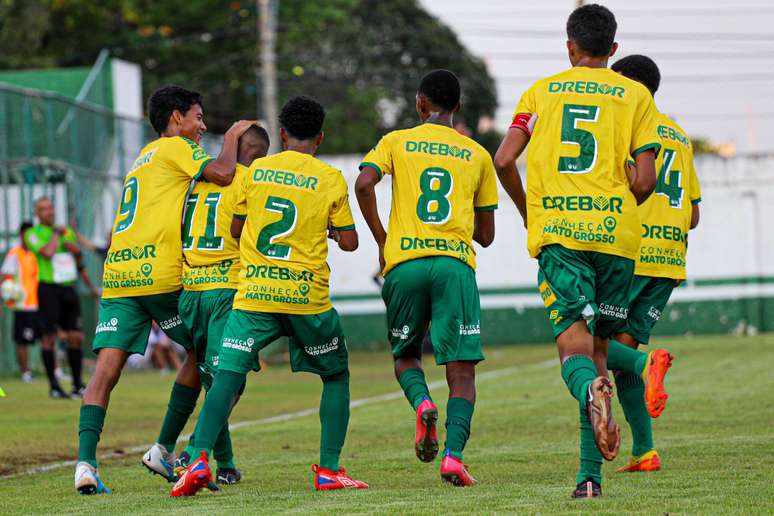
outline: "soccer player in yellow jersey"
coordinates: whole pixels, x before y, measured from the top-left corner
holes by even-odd
[[[475,400],[475,365],[483,359],[480,335],[480,302],[475,276],[475,255],[473,239],[486,248],[494,240],[494,211],[497,206],[497,188],[492,160],[487,151],[471,139],[458,133],[452,126],[453,115],[460,108],[460,86],[457,77],[449,70],[434,70],[421,79],[416,98],[416,108],[422,123],[416,127],[388,133],[362,161],[356,187],[359,206],[379,247],[380,260],[385,278],[382,295],[386,305],[388,334],[391,344],[396,377],[416,415],[415,453],[421,461],[431,462],[439,450],[436,426],[439,411],[430,396],[421,363],[421,344],[429,328],[437,363],[445,365],[449,391],[446,425],[447,435],[440,471],[442,479],[457,486],[472,486],[476,482],[463,463],[462,453],[469,436]],[[385,174],[392,174],[392,202],[387,232],[378,215],[374,188]]]
[[[160,137],[144,147],[126,177],[113,228],[111,244],[104,267],[103,290],[93,348],[98,354],[96,369],[84,393],[79,425],[79,451],[75,474],[75,487],[82,494],[109,493],[97,473],[96,449],[102,429],[109,398],[129,354],[144,353],[152,320],[156,321],[169,336],[190,350],[192,345],[190,333],[181,322],[177,307],[182,273],[181,224],[184,201],[192,180],[201,177],[223,186],[230,184],[234,176],[238,138],[254,121],[236,122],[226,133],[222,150],[217,160],[210,158],[198,143],[206,127],[203,121],[202,98],[200,94],[175,86],[166,86],[156,91],[149,100],[149,116],[151,124]],[[199,380],[194,359],[188,357],[175,382],[199,387]]]
[[[285,103],[279,118],[284,152],[253,161],[241,182],[243,195],[232,235],[240,237],[241,272],[234,307],[226,324],[213,385],[207,396],[195,430],[195,456],[202,456],[188,466],[171,492],[172,497],[192,495],[212,479],[206,457],[212,448],[248,372],[260,368],[259,351],[279,337],[289,336],[291,370],[314,373],[321,377],[323,384],[320,412],[321,431],[320,464],[313,465],[316,489],[367,488],[367,484],[349,477],[338,462],[349,422],[349,384],[348,351],[338,315],[329,299],[329,269],[326,261],[328,250],[327,237],[329,229],[343,251],[354,251],[359,243],[348,201],[347,186],[342,173],[314,157],[323,137],[324,110],[319,103],[309,97],[296,97]]]
[[[607,365],[615,374],[618,398],[632,432],[632,458],[618,472],[655,471],[661,469],[661,461],[653,443],[651,417],[658,417],[664,409],[667,398],[663,388],[664,376],[671,364],[672,357],[666,350],[657,349],[649,353],[636,351],[639,344],[648,344],[651,331],[659,319],[674,288],[686,278],[685,267],[689,231],[699,224],[700,185],[694,168],[692,146],[684,130],[669,117],[659,112],[657,116],[659,134],[662,140],[662,150],[656,162],[658,178],[654,194],[639,207],[643,235],[635,268],[635,275],[629,295],[629,309],[625,327],[609,344]],[[646,56],[632,55],[615,62],[611,69],[641,83],[654,95],[660,86],[660,72],[655,62]]]
[[[230,235],[230,227],[241,192],[241,184],[248,167],[254,160],[266,156],[269,146],[269,137],[265,129],[256,125],[251,127],[239,138],[235,178],[231,184],[224,187],[205,180],[197,181],[188,197],[183,226],[183,250],[184,260],[182,274],[183,291],[179,300],[178,307],[183,324],[192,331],[192,337],[202,384],[207,392],[211,386],[212,376],[216,369],[224,326],[232,307],[240,270],[239,241]],[[175,445],[182,429],[196,404],[201,389],[180,384],[175,384],[161,431],[156,443],[144,454],[142,462],[148,469],[172,481],[177,480],[174,470],[189,463],[193,437],[182,454],[176,467]],[[242,478],[233,461],[233,453],[228,425],[224,426],[214,446],[214,455],[218,463],[216,482],[223,484],[234,484]]]
[[[600,496],[602,458],[613,460],[620,445],[620,432],[611,415],[610,402],[612,391],[606,368],[608,339],[621,331],[626,322],[634,262],[638,254],[641,228],[636,207],[647,199],[656,185],[654,159],[661,145],[657,129],[657,113],[652,97],[645,87],[606,68],[607,62],[617,49],[615,16],[606,8],[593,3],[574,10],[567,21],[567,48],[572,68],[536,82],[523,95],[515,111],[513,122],[494,159],[503,186],[515,203],[527,224],[529,253],[539,261],[538,285],[559,350],[562,376],[572,396],[579,401],[581,428],[580,465],[573,497]],[[530,142],[527,164],[527,193],[523,190],[514,161]],[[629,176],[627,163],[631,155],[636,162],[636,173]]]

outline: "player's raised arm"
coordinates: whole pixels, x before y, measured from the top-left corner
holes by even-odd
[[[225,134],[222,148],[217,158],[208,162],[202,171],[202,175],[206,180],[211,182],[220,186],[228,186],[233,181],[235,168],[237,161],[238,142],[240,137],[252,126],[257,125],[257,122],[253,120],[239,120],[232,125]]]

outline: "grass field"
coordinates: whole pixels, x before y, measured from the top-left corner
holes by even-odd
[[[413,414],[402,396],[380,396],[397,391],[387,354],[355,353],[352,358],[352,400],[369,399],[352,410],[350,430],[342,461],[352,474],[372,484],[368,491],[315,493],[309,464],[317,461],[319,427],[315,411],[291,420],[241,426],[233,432],[238,464],[244,475],[242,484],[190,499],[169,499],[169,485],[139,467],[140,453],[126,451],[155,440],[173,377],[150,373],[126,375],[114,393],[99,451],[119,456],[101,462],[101,477],[115,492],[113,496],[79,497],[72,488],[72,466],[34,474],[23,474],[31,468],[72,458],[76,455],[78,403],[48,400],[42,381],[30,386],[10,379],[1,381],[8,397],[0,399],[0,467],[0,513],[214,513],[297,512],[338,513],[435,513],[470,512],[571,513],[590,511],[597,513],[773,513],[774,501],[774,335],[747,338],[725,337],[676,339],[668,342],[677,357],[667,384],[670,400],[664,415],[655,422],[655,439],[666,468],[659,473],[616,475],[613,470],[625,460],[631,443],[626,430],[621,455],[614,463],[605,465],[604,498],[588,501],[569,500],[577,463],[577,409],[560,378],[553,345],[489,348],[486,361],[479,367],[478,403],[465,459],[481,484],[468,490],[443,486],[437,473],[438,463],[422,464],[413,456]],[[249,421],[317,407],[321,384],[315,376],[289,373],[285,366],[276,365],[249,377],[247,391],[231,422]],[[442,380],[442,369],[429,365],[429,381]],[[445,388],[434,388],[435,401],[444,401]],[[625,425],[619,406],[615,403],[616,419]]]

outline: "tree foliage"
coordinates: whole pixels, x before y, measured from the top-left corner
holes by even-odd
[[[318,98],[327,109],[325,152],[364,152],[387,130],[415,125],[414,97],[420,77],[433,68],[448,68],[460,76],[464,92],[461,116],[475,132],[479,118],[492,115],[496,106],[495,88],[483,62],[469,53],[451,30],[421,8],[415,0],[327,0],[323,3],[309,0],[279,0],[277,58],[280,102],[301,92]],[[255,2],[211,0],[103,0],[0,0],[0,66],[4,68],[91,65],[101,48],[110,48],[112,55],[138,63],[143,67],[145,96],[159,86],[173,82],[205,93],[205,111],[210,130],[221,133],[235,118],[255,116],[260,95],[256,83],[257,55]]]

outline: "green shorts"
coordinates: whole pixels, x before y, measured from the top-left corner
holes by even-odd
[[[422,342],[429,329],[437,365],[455,361],[484,361],[480,335],[480,298],[473,269],[456,258],[441,256],[416,259],[401,263],[387,274],[382,291],[382,296],[386,305],[388,333],[393,356],[421,358]]]
[[[92,349],[96,352],[103,348],[120,349],[130,354],[145,354],[152,321],[156,321],[159,326],[169,338],[178,343],[188,350],[192,349],[193,343],[190,331],[183,323],[178,311],[178,301],[181,290],[169,293],[141,296],[100,299],[98,319]]]
[[[259,351],[280,337],[285,336],[289,337],[289,348],[291,367],[294,372],[308,372],[324,376],[332,376],[348,369],[348,353],[345,339],[338,315],[334,308],[322,313],[311,315],[296,315],[233,310],[230,314],[223,332],[222,344],[219,356],[218,369],[240,373],[260,370]]]
[[[623,257],[590,251],[582,251],[572,250],[556,244],[544,247],[538,257],[539,266],[538,283],[541,296],[546,307],[555,338],[577,321],[585,320],[592,335],[603,338],[607,338],[621,331],[625,325],[628,311],[629,293],[633,277],[634,261]]]
[[[642,276],[634,276],[629,297],[630,301],[627,321],[623,331],[629,334],[640,344],[647,344],[654,326],[658,322],[674,288],[678,285],[678,281],[674,279]]]
[[[178,309],[183,322],[192,332],[193,345],[196,351],[197,363],[204,386],[208,391],[218,364],[218,357],[221,345],[223,333],[226,323],[233,306],[233,301],[236,289],[214,289],[203,291],[183,291],[179,298]]]

